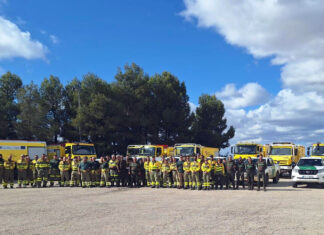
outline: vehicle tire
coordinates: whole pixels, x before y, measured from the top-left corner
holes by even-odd
[[[324,184],[321,184],[321,188],[324,188]]]
[[[297,183],[293,183],[292,187],[297,188],[298,184],[297,186]]]
[[[279,178],[280,176],[278,172],[277,173],[275,178],[273,178],[273,183],[277,184],[279,182]]]

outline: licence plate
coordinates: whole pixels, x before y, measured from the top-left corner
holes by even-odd
[[[315,177],[313,176],[309,176],[305,175],[307,176],[303,175],[305,176],[301,176],[301,178],[306,179],[311,179]]]

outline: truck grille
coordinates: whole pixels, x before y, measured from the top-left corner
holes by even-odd
[[[318,172],[318,170],[299,170],[299,172],[298,170],[299,174],[304,175],[316,175]]]

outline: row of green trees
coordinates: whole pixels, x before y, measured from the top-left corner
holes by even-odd
[[[190,109],[185,83],[180,81],[169,72],[165,72],[151,76],[147,75],[137,64],[125,65],[124,70],[119,69],[112,83],[108,83],[94,74],[90,73],[85,75],[82,80],[75,78],[65,86],[60,81],[58,77],[52,76],[45,78],[39,86],[33,82],[24,85],[18,76],[9,72],[0,77],[0,139],[7,139],[45,140],[49,143],[56,143],[60,141],[83,141],[94,142],[99,153],[124,153],[128,144],[165,144],[172,145],[177,142],[193,142],[221,148],[227,147],[229,139],[234,136],[235,131],[232,126],[228,128],[224,116],[225,111],[223,103],[214,96],[202,95],[199,99],[199,105],[194,113]]]

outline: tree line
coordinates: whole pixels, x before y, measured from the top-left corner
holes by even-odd
[[[192,142],[212,147],[224,148],[228,146],[229,139],[234,137],[235,131],[232,126],[228,127],[224,118],[225,110],[223,103],[213,95],[202,94],[199,99],[199,105],[193,113],[190,109],[189,100],[185,84],[169,72],[164,72],[150,76],[144,72],[142,68],[134,63],[118,70],[113,82],[109,83],[92,73],[85,74],[81,80],[75,78],[64,86],[58,77],[52,76],[43,79],[40,85],[34,83],[24,84],[19,76],[9,72],[1,76],[0,81],[0,139],[43,140],[50,144],[57,143],[61,141],[83,141],[95,143],[98,153],[125,153],[128,144],[166,144],[170,145],[183,142]]]

